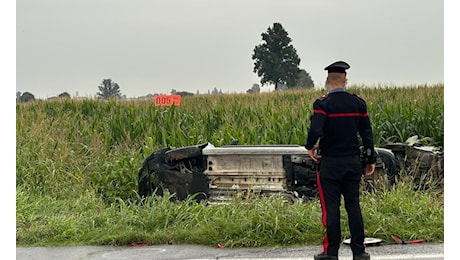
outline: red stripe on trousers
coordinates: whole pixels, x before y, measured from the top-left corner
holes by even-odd
[[[324,196],[322,188],[320,181],[320,176],[318,168],[316,173],[317,177],[317,183],[319,196],[321,205],[322,213],[322,224],[326,229],[327,219],[327,214],[326,207],[324,199]],[[323,253],[327,255],[328,240],[327,233],[327,231],[323,239]]]

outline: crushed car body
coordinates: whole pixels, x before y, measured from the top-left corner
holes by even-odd
[[[318,164],[309,157],[305,147],[298,145],[239,145],[235,144],[216,147],[210,143],[203,143],[198,145],[175,148],[168,147],[154,152],[144,160],[143,164],[138,173],[138,191],[140,196],[162,195],[166,189],[179,200],[183,200],[192,195],[196,201],[224,202],[237,197],[243,197],[249,194],[259,194],[264,195],[281,194],[293,199],[297,198],[308,200],[317,197],[318,192],[317,187],[316,174]],[[402,143],[395,143],[383,148],[375,148],[377,159],[375,173],[369,177],[363,177],[363,189],[383,189],[389,187],[396,182],[402,171],[418,165],[416,175],[420,177],[427,173],[443,179],[443,153],[412,144]]]

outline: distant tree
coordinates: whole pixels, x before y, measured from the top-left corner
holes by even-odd
[[[25,102],[34,101],[35,99],[34,95],[29,92],[25,92],[20,96],[19,101],[20,102]]]
[[[172,89],[170,92],[171,95],[180,95],[182,97],[195,95],[193,93],[184,91],[177,91],[176,89]]]
[[[314,83],[309,74],[303,69],[301,69],[298,74],[297,79],[294,85],[288,85],[288,88],[312,88],[314,87]]]
[[[222,90],[221,89],[219,90],[216,88],[214,88],[211,93],[212,94],[223,94]]]
[[[189,96],[193,96],[194,94],[190,92],[182,91],[177,91],[176,90],[175,95],[180,95],[182,97]]]
[[[19,100],[21,96],[21,92],[19,91],[17,91],[16,94],[16,101],[20,101]]]
[[[257,84],[253,84],[252,88],[247,90],[246,92],[249,93],[260,93],[260,86]]]
[[[278,87],[278,91],[281,91],[288,90],[288,88],[287,84],[283,83],[280,83]]]
[[[60,94],[57,96],[60,98],[71,98],[70,94],[68,92],[64,92]]]
[[[116,98],[120,98],[121,96],[120,88],[119,85],[110,79],[103,79],[102,83],[99,86],[99,92],[97,93],[97,97],[104,99]]]
[[[252,58],[255,62],[253,71],[260,77],[262,86],[268,83],[275,85],[275,90],[278,90],[279,84],[295,85],[299,71],[300,58],[298,56],[296,50],[291,43],[291,39],[280,23],[274,23],[273,27],[269,27],[266,32],[261,34],[263,42],[255,47]]]

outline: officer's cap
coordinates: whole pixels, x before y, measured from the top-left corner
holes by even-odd
[[[327,73],[346,73],[346,69],[348,69],[351,67],[346,62],[342,61],[338,61],[324,68],[329,72]]]

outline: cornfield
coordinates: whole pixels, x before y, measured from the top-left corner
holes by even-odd
[[[71,100],[39,101],[28,103],[16,103],[16,186],[36,194],[47,194],[56,198],[77,196],[83,192],[93,192],[109,201],[119,198],[135,198],[137,190],[137,172],[146,156],[156,150],[166,147],[179,147],[209,142],[217,146],[228,144],[236,138],[239,144],[304,144],[308,130],[313,101],[325,92],[318,90],[293,90],[282,92],[247,94],[201,95],[183,97],[179,107],[155,107],[153,100],[136,101],[110,100]],[[347,90],[364,98],[367,102],[376,146],[380,147],[391,142],[403,142],[411,136],[417,135],[429,145],[444,146],[444,85],[440,84],[432,86],[389,87],[367,88],[363,86],[352,86]]]

